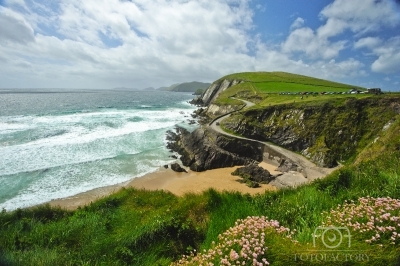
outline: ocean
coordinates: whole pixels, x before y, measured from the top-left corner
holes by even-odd
[[[121,183],[157,170],[161,166],[175,161],[166,147],[166,131],[178,125],[191,130],[197,126],[189,123],[190,115],[195,108],[187,102],[194,97],[189,93],[182,93],[155,91],[82,90],[10,90],[0,89],[0,209],[13,210],[43,203],[51,200],[70,196],[96,188]]]

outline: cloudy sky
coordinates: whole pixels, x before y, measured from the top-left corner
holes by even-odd
[[[386,90],[400,90],[400,0],[192,0],[0,0],[0,88],[68,88],[159,87],[187,81],[211,82],[227,74],[248,71],[285,71],[338,81],[366,87],[380,87]]]

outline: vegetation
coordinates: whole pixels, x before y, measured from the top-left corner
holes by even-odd
[[[336,98],[326,98],[322,100],[300,101],[277,105],[265,106],[264,102],[232,115],[221,123],[223,128],[246,137],[275,142],[282,136],[290,136],[293,140],[302,140],[294,143],[287,141],[283,146],[294,151],[301,152],[318,164],[332,166],[338,162],[342,163],[351,163],[360,152],[377,138],[384,127],[393,123],[396,116],[397,109],[389,106],[396,106],[400,101],[399,95],[386,95],[367,97],[363,93],[360,97],[340,96]],[[391,137],[397,138],[394,132]]]
[[[256,88],[260,88],[260,91],[276,92],[291,91],[327,91],[327,89],[335,89],[338,91],[348,90],[354,88],[359,89],[363,89],[363,88],[356,86],[339,83],[321,79],[289,73],[283,72],[247,72],[243,73],[232,74],[224,77],[218,80],[242,80],[246,82],[255,85]],[[309,87],[309,90],[305,89]]]
[[[260,217],[268,217],[268,221],[274,220],[284,227],[297,232],[291,236],[298,244],[267,227],[262,229],[257,237],[264,232],[266,252],[258,257],[260,262],[264,258],[273,265],[285,265],[297,259],[299,263],[310,265],[327,265],[324,261],[308,261],[306,255],[322,253],[327,248],[320,242],[313,248],[313,234],[316,228],[329,221],[324,213],[331,213],[340,203],[342,207],[338,211],[347,210],[346,200],[357,202],[359,198],[370,196],[375,198],[386,197],[400,200],[400,142],[399,138],[385,142],[387,133],[390,137],[395,132],[400,132],[398,119],[381,137],[382,141],[371,144],[367,149],[376,150],[378,146],[381,152],[372,159],[346,166],[332,174],[327,178],[299,188],[266,193],[261,195],[253,196],[230,192],[221,193],[211,190],[201,194],[190,194],[183,197],[177,197],[169,193],[161,191],[154,192],[132,189],[124,189],[115,194],[76,211],[66,211],[46,206],[0,213],[0,250],[4,251],[1,256],[0,265],[166,265],[180,260],[183,254],[204,255],[218,246],[229,245],[218,237],[235,224],[238,219],[245,219],[249,216]],[[339,262],[335,265],[393,265],[399,259],[400,249],[396,239],[395,245],[390,243],[393,232],[381,235],[382,241],[367,243],[371,238],[370,234],[358,234],[356,230],[352,230],[351,248],[369,256],[368,261],[351,263]],[[230,244],[229,250],[223,252],[222,259],[230,256],[231,248],[240,255],[235,245]],[[352,224],[364,222],[368,217],[353,217]],[[391,217],[399,217],[399,209],[391,211]],[[382,211],[377,209],[376,215],[382,215]],[[297,257],[303,254],[302,261]]]
[[[235,97],[245,99],[259,104],[260,107],[264,106],[288,103],[301,100],[304,102],[326,101],[328,99],[349,97],[350,94],[342,94],[353,89],[364,92],[367,89],[356,86],[329,81],[305,76],[282,72],[248,72],[229,75],[222,78],[216,81],[217,82],[224,80],[241,80],[243,82],[229,88],[222,93],[215,102],[215,104],[222,105],[226,104],[226,99],[230,97]],[[357,95],[351,94],[352,97],[369,97],[372,95],[364,94]],[[324,92],[330,92],[331,94],[320,95]],[[311,94],[301,94],[307,92]]]
[[[363,143],[348,158],[347,164],[324,179],[293,189],[284,189],[254,196],[232,192],[218,192],[211,189],[201,194],[188,194],[180,198],[164,191],[147,191],[135,189],[124,189],[110,196],[74,211],[67,211],[45,205],[32,208],[0,213],[0,265],[165,265],[176,264],[203,265],[207,262],[219,265],[238,262],[242,265],[351,265],[400,265],[399,229],[400,203],[400,119],[398,114],[372,104],[365,111],[365,117],[375,117],[372,121],[376,126],[363,125],[360,129],[366,127],[364,136],[358,140]],[[221,98],[226,100],[230,96],[244,95],[249,99],[258,100],[259,105],[245,112],[262,112],[279,97],[288,101],[300,96],[259,93],[264,87],[255,85],[263,83],[265,77],[259,74],[243,73],[227,77],[234,79],[253,80],[230,88],[223,93]],[[329,105],[353,108],[356,104],[353,100],[341,95],[307,97],[302,103],[289,103],[293,107],[308,105],[313,108]],[[325,244],[332,239],[326,226],[348,227],[351,238],[347,238],[338,245],[338,249],[331,249]],[[328,86],[342,90],[344,85],[293,75],[291,77],[315,87]],[[281,82],[287,73],[264,74],[273,78],[272,82]],[[352,127],[346,116],[338,114],[338,119]],[[336,236],[347,236],[341,230]],[[375,127],[380,131],[373,131]]]

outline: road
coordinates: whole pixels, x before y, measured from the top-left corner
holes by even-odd
[[[273,144],[243,137],[236,136],[225,131],[220,127],[222,121],[230,116],[230,113],[217,119],[210,124],[209,123],[209,128],[221,134],[232,137],[254,141],[258,142],[267,146],[271,149],[279,153],[283,156],[300,166],[303,170],[301,175],[295,173],[287,174],[278,177],[274,185],[285,187],[290,186],[294,186],[312,181],[313,180],[324,177],[338,168],[327,168],[319,167],[301,155]],[[235,99],[243,101],[246,105],[244,108],[249,108],[255,105],[254,103],[241,99],[235,98]]]

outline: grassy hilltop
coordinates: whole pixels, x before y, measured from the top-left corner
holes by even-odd
[[[361,87],[305,76],[283,72],[247,72],[228,75],[214,82],[217,83],[226,80],[238,80],[242,81],[241,83],[229,88],[220,95],[215,103],[219,105],[230,104],[241,104],[243,102],[228,98],[234,96],[247,99],[257,103],[260,107],[270,105],[288,103],[301,98],[303,92],[309,93],[303,96],[304,102],[309,101],[322,100],[328,97],[342,98],[349,94],[341,94],[348,93],[352,88],[361,91],[366,91],[366,89]],[[309,98],[309,96],[321,95],[324,92],[328,93],[324,97],[314,98]],[[366,97],[365,94],[359,94],[355,97]]]
[[[258,103],[251,109],[239,114],[243,117],[266,110],[274,105],[298,108],[302,106],[323,106],[328,103],[339,108],[350,100],[351,106],[359,100],[366,98],[373,102],[377,99],[389,99],[394,111],[384,113],[391,122],[372,135],[347,161],[344,166],[324,179],[293,189],[285,189],[254,196],[228,192],[220,193],[212,190],[199,194],[189,194],[179,198],[168,192],[124,189],[114,194],[75,211],[67,211],[47,206],[0,213],[0,265],[169,265],[178,261],[184,254],[189,255],[180,262],[190,265],[205,265],[210,262],[216,265],[239,262],[243,265],[253,265],[255,260],[264,265],[263,258],[272,265],[400,265],[400,200],[400,163],[400,97],[395,95],[367,95],[331,94],[302,97],[298,94],[282,95],[281,92],[345,92],[356,86],[348,85],[280,72],[268,73],[242,73],[227,76],[221,79],[240,79],[246,81],[224,91],[216,102],[220,104],[235,103],[229,96],[246,99]],[[313,233],[331,225],[349,229],[352,243],[343,231],[336,235],[337,239],[344,239],[338,246],[328,245],[333,236],[328,234],[314,238]],[[371,108],[368,112],[379,117],[379,110]],[[261,126],[253,120],[254,127]]]

